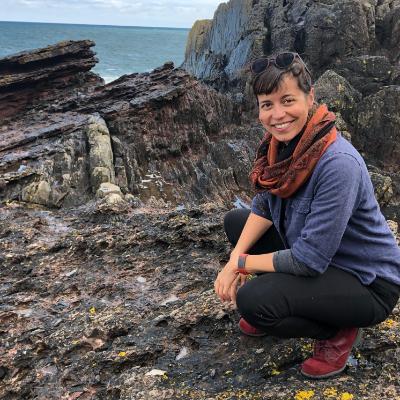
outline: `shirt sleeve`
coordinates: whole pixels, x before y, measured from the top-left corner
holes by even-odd
[[[260,192],[253,198],[251,206],[251,212],[257,215],[272,221],[272,218],[268,202],[267,195],[265,192]]]
[[[295,259],[320,273],[325,271],[339,248],[342,238],[352,214],[358,206],[362,188],[361,167],[357,160],[351,155],[344,153],[335,153],[323,162],[319,171],[313,197],[310,208],[310,212],[307,216],[300,235],[291,246],[292,253]]]
[[[309,267],[305,264],[298,261],[293,256],[291,249],[286,249],[274,252],[273,257],[273,263],[275,271],[278,272],[292,274],[298,276],[305,276],[312,277],[320,275],[316,270]]]

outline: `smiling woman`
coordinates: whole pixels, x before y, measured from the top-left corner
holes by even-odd
[[[296,136],[306,124],[308,116],[314,102],[314,92],[312,87],[309,93],[305,93],[299,88],[296,78],[289,76],[285,76],[280,85],[280,90],[269,94],[257,94],[259,106],[259,118],[264,128],[272,134],[277,140],[286,144]]]
[[[266,132],[257,152],[256,159],[250,177],[257,193],[253,200],[251,210],[236,209],[227,213],[224,222],[227,237],[234,247],[229,260],[215,281],[215,290],[222,301],[236,301],[240,315],[239,328],[244,334],[252,336],[305,337],[315,339],[313,356],[301,364],[301,374],[313,378],[331,377],[343,371],[352,349],[360,339],[361,328],[376,324],[386,319],[398,300],[400,292],[400,251],[375,198],[373,187],[364,161],[359,153],[335,128],[335,115],[323,104],[314,106],[314,92],[309,71],[298,53],[285,52],[257,60],[252,64],[254,93],[257,97],[260,121]],[[245,278],[249,274],[257,275],[247,283]]]

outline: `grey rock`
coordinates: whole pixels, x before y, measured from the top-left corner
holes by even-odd
[[[118,195],[122,198],[122,193],[120,188],[116,185],[109,182],[104,182],[106,183],[101,183],[100,186],[97,191],[96,194],[98,198],[103,198],[109,195],[114,194]]]
[[[361,93],[354,89],[346,79],[331,70],[327,70],[315,83],[315,96],[317,101],[326,103],[331,111],[341,114],[347,120],[355,124],[354,117],[356,106],[361,100]]]
[[[342,61],[336,68],[339,74],[343,75],[350,83],[351,85],[365,96],[378,91],[384,86],[390,84],[396,78],[399,71],[399,66],[391,64],[386,56],[380,56],[365,55],[357,57],[350,57]]]
[[[353,137],[353,141],[357,147],[367,156],[370,161],[376,163],[377,166],[398,172],[398,165],[400,158],[400,116],[398,106],[400,99],[400,86],[389,86],[382,89],[376,94],[366,97],[358,106],[356,131]]]
[[[97,62],[95,54],[90,48],[94,46],[94,42],[89,40],[66,41],[40,49],[23,52],[5,57],[0,59],[0,119],[13,119],[19,113],[33,108],[37,110],[42,109],[50,109],[62,98],[71,97],[76,98],[104,83],[103,79],[89,71]]]
[[[364,1],[358,0],[311,2],[285,1],[276,0],[270,1],[262,0],[255,2],[246,1],[242,2],[232,0],[218,8],[212,21],[200,21],[195,24],[188,40],[183,67],[200,79],[223,91],[242,92],[249,75],[245,73],[245,68],[249,61],[264,54],[269,54],[283,49],[298,51],[308,63],[317,77],[327,69],[335,69],[338,64],[350,57],[358,57],[379,50],[382,56],[392,56],[393,42],[385,47],[379,40],[386,40],[397,33],[396,12],[396,2],[387,2],[385,7],[373,0]],[[381,36],[376,36],[376,23],[384,23],[386,28]]]
[[[91,173],[91,183],[93,192],[96,192],[102,182],[115,182],[115,175],[113,161],[113,155],[110,136],[107,126],[104,120],[98,116],[91,116],[89,119],[87,133],[89,148],[89,158]]]
[[[374,172],[370,172],[371,179],[375,190],[375,195],[380,205],[383,206],[389,204],[393,197],[393,193],[392,180],[389,176],[384,176],[380,174]]]

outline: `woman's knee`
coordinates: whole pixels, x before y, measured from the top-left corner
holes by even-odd
[[[244,209],[232,209],[225,214],[224,221],[224,229],[228,239],[231,243],[231,244],[235,245],[239,238],[245,224],[250,213],[250,210]]]
[[[239,313],[247,320],[254,323],[257,319],[262,318],[266,322],[269,320],[271,324],[283,315],[287,313],[286,306],[284,311],[281,306],[286,304],[286,300],[282,299],[281,292],[277,288],[273,281],[274,280],[272,274],[267,276],[260,276],[251,280],[239,289],[237,295],[236,302]]]
[[[256,314],[257,305],[251,292],[249,282],[239,288],[236,298],[236,304],[239,312],[241,316],[245,318]]]

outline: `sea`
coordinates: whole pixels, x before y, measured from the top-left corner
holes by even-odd
[[[0,22],[0,58],[23,51],[45,47],[64,40],[75,40],[88,39],[92,40],[97,44],[92,49],[96,52],[99,62],[92,70],[100,75],[107,83],[125,74],[131,74],[135,72],[147,72],[163,64],[167,61],[173,61],[176,67],[181,65],[184,60],[184,55],[189,29],[179,28],[142,27],[68,24],[17,22]]]

